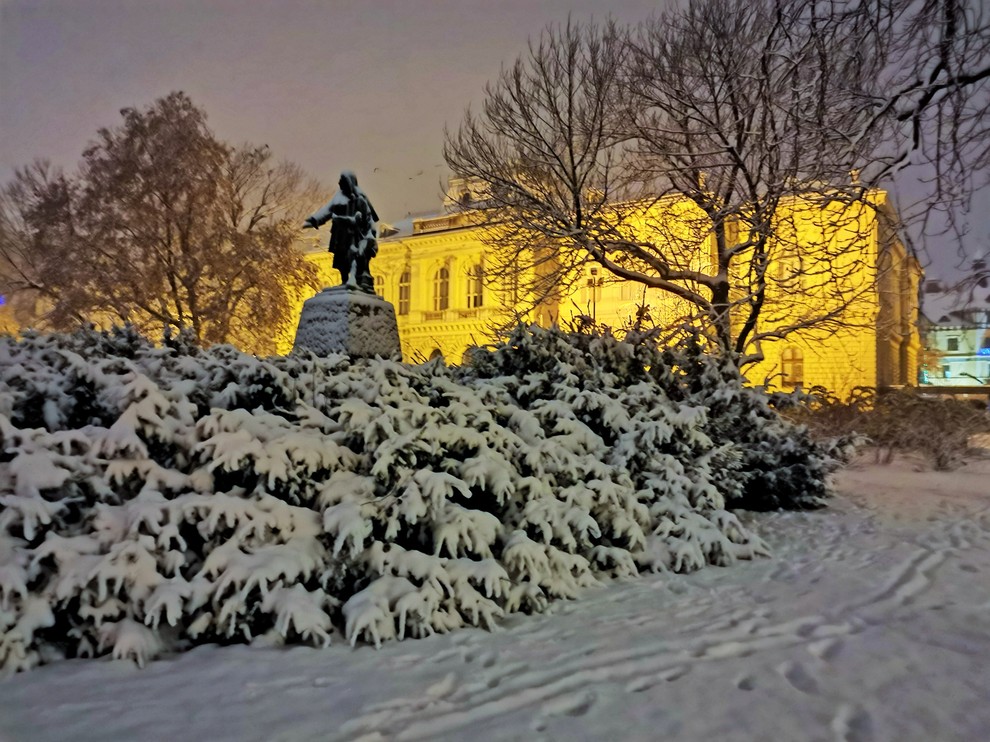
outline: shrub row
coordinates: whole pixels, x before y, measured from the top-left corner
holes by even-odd
[[[571,598],[601,577],[634,575],[643,570],[687,571],[765,554],[765,547],[728,508],[820,505],[830,459],[801,429],[781,419],[761,394],[744,388],[736,372],[690,347],[661,351],[644,339],[520,329],[499,347],[475,352],[468,367],[304,357],[259,360],[223,346],[203,351],[173,338],[157,348],[127,329],[0,340],[0,666],[11,672],[53,659],[111,653],[139,661],[204,642],[302,641],[324,646],[338,633],[351,642],[420,636],[468,625],[489,626],[507,611],[539,611],[554,599]]]

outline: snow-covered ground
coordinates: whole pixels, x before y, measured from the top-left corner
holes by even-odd
[[[139,669],[127,662],[82,660],[53,664],[0,681],[0,739],[5,740],[537,740],[615,739],[632,740],[987,740],[990,734],[990,461],[984,458],[952,473],[916,472],[908,461],[889,466],[855,465],[836,476],[841,495],[823,512],[758,514],[751,519],[774,550],[774,557],[682,576],[656,575],[591,590],[581,601],[557,604],[550,615],[510,617],[496,633],[468,629],[423,640],[352,649],[341,642],[327,650],[204,647]]]

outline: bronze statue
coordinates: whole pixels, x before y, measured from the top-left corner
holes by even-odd
[[[378,253],[376,224],[378,216],[365,193],[359,187],[354,172],[342,171],[339,180],[339,190],[328,204],[306,219],[304,227],[317,228],[332,219],[331,233],[328,249],[334,255],[332,266],[341,273],[341,285],[351,289],[358,289],[374,294],[374,281],[369,268],[370,260]]]

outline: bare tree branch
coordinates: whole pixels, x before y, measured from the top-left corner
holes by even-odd
[[[524,297],[534,306],[580,282],[586,264],[599,264],[613,276],[665,292],[682,305],[675,315],[692,319],[718,347],[745,362],[761,357],[761,343],[818,325],[834,327],[847,319],[846,308],[873,290],[868,264],[847,258],[874,228],[875,190],[851,175],[883,140],[881,130],[868,131],[873,111],[862,99],[875,83],[871,60],[882,60],[869,35],[812,0],[710,0],[667,12],[630,30],[613,25],[551,28],[489,86],[479,115],[469,110],[459,131],[446,134],[445,158],[456,175],[480,183],[478,204],[493,262],[492,281],[524,280]],[[805,283],[787,285],[770,267],[813,246],[819,256]],[[781,222],[788,211],[828,216],[827,224],[791,229]],[[810,233],[823,244],[806,244]]]

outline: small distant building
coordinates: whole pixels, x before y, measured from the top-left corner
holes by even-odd
[[[927,361],[921,371],[921,381],[924,385],[970,387],[977,385],[990,385],[990,281],[985,278],[979,281],[952,287],[933,279],[925,282],[922,300],[922,329]],[[975,274],[985,270],[985,265],[973,265]]]

